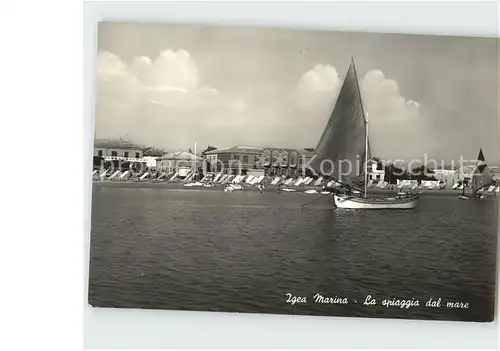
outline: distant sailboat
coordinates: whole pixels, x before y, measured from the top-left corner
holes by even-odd
[[[475,169],[473,175],[471,183],[471,195],[466,195],[465,190],[467,186],[463,186],[462,190],[462,194],[458,195],[459,199],[463,200],[474,199],[480,199],[484,198],[484,195],[478,193],[478,192],[495,184],[495,182],[487,165],[482,149],[480,149],[477,160],[477,164]]]
[[[348,189],[346,194],[338,190],[334,190],[334,204],[339,208],[362,209],[411,209],[417,206],[420,192],[413,194],[406,194],[383,198],[367,198],[367,185],[368,181],[367,162],[370,158],[370,151],[368,133],[368,122],[364,112],[354,60],[352,59],[337,100],[327,125],[318,143],[315,156],[310,163],[311,167],[322,176],[326,175],[334,179],[344,189]],[[363,162],[362,168],[359,163]]]

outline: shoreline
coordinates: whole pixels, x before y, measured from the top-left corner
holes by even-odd
[[[140,182],[134,181],[116,181],[106,180],[102,181],[96,180],[92,180],[92,187],[132,188],[168,189],[180,189],[193,191],[198,190],[221,191],[223,192],[227,184],[216,184],[212,187],[186,187],[184,182],[158,182],[144,181]],[[438,190],[420,189],[422,195],[455,196],[461,194],[461,191],[454,190],[450,188],[443,188],[445,189]],[[308,190],[315,190],[319,192],[305,195],[321,195],[322,187],[308,186],[299,186],[295,187],[291,186],[287,187],[296,190],[290,193],[303,193]],[[397,190],[380,189],[374,188],[368,188],[368,194],[394,194]],[[237,191],[249,191],[260,192],[256,185],[240,184],[245,189]],[[277,186],[271,185],[265,185],[266,189],[263,192],[277,192]],[[494,193],[484,193],[487,195],[494,196]],[[283,191],[281,192],[285,194],[289,192]]]

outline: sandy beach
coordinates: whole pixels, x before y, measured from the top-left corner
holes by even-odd
[[[93,186],[98,187],[132,188],[145,188],[168,189],[180,189],[196,191],[197,190],[204,190],[223,191],[227,184],[216,184],[212,187],[186,187],[184,182],[170,182],[162,181],[158,182],[144,181],[116,181],[104,180],[106,181],[93,180]],[[445,189],[438,190],[420,189],[423,194],[446,196],[455,196],[461,192],[450,188],[443,188]],[[293,186],[287,187],[296,190],[295,192],[303,192],[307,190],[315,190],[319,193],[322,189],[322,187],[306,186],[301,185],[296,187]],[[397,192],[397,190],[392,190],[376,188],[371,188],[367,191],[372,194],[391,194]],[[241,184],[244,189],[239,191],[259,191],[256,185]],[[265,185],[265,192],[277,191],[277,186],[271,185]],[[285,195],[288,192],[282,191]],[[495,194],[491,193],[491,197]]]

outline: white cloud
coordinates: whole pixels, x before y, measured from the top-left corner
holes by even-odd
[[[360,85],[363,98],[366,109],[370,116],[370,120],[373,116],[375,123],[380,122],[388,123],[403,119],[408,119],[413,117],[417,117],[419,110],[419,104],[412,100],[407,101],[401,94],[397,82],[391,79],[387,79],[381,71],[377,70],[373,70],[368,72],[361,81]]]
[[[359,82],[365,109],[371,116],[379,119],[384,118],[404,118],[410,116],[415,116],[418,112],[419,104],[412,100],[408,101],[400,95],[400,91],[397,82],[391,79],[387,79],[381,71],[377,70],[373,70],[366,73],[364,77]],[[317,65],[302,75],[295,89],[294,93],[298,103],[304,108],[315,108],[326,103],[334,104],[343,81],[339,76],[336,69],[330,65]]]
[[[414,157],[414,155],[423,155],[417,142],[412,146],[408,146],[411,140],[418,135],[418,120],[420,112],[420,106],[418,102],[404,98],[396,81],[389,79],[379,70],[370,70],[359,80],[360,88],[365,110],[369,117],[371,145],[374,149],[374,153],[382,157],[394,158],[401,157]],[[318,140],[331,112],[343,82],[344,77],[340,78],[335,67],[328,65],[317,65],[301,76],[294,91],[294,98],[307,117],[309,123],[315,130],[321,125],[316,136]],[[397,148],[398,144],[404,144],[405,148]],[[399,153],[401,149],[405,149],[405,155]]]
[[[98,55],[97,62],[97,71],[100,78],[104,78],[116,76],[124,76],[128,74],[128,71],[126,66],[117,55],[115,55],[109,52],[102,52]]]
[[[214,115],[225,121],[235,118],[235,114],[244,112],[248,106],[241,98],[227,98],[213,87],[201,85],[198,66],[190,54],[184,50],[165,50],[153,59],[145,56],[137,57],[128,62],[110,52],[100,52],[97,61],[98,85],[97,91],[96,136],[107,138],[127,137],[134,141],[164,147],[186,144],[179,137],[193,138],[200,137],[203,131],[210,134],[206,129],[209,124],[214,122]],[[178,144],[166,141],[166,134]],[[181,127],[179,121],[183,122]]]
[[[336,95],[341,84],[342,83],[336,70],[332,65],[323,65],[319,64],[302,75],[295,89],[294,93],[297,99],[297,102],[304,108],[310,108],[329,101]]]

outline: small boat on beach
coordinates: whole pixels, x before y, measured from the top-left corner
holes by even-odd
[[[458,197],[461,200],[478,200],[487,198],[486,196],[481,194],[474,197],[466,195],[459,194]]]
[[[243,190],[245,188],[241,185],[237,184],[231,184],[227,186],[226,187],[224,190],[226,192],[231,192],[239,190]]]
[[[203,187],[204,185],[203,183],[199,182],[192,182],[184,184],[184,187]]]

